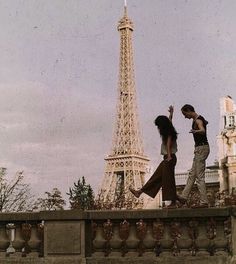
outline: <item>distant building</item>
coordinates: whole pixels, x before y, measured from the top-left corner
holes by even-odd
[[[217,138],[218,142],[218,150],[219,168],[220,191],[226,190],[230,193],[236,186],[236,107],[233,99],[229,96],[220,99],[220,132]]]

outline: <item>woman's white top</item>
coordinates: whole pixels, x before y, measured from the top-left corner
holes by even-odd
[[[169,154],[167,152],[167,146],[166,144],[162,142],[161,147],[161,155],[165,155]],[[172,144],[171,150],[171,154],[175,154],[176,153],[178,149],[177,148],[177,143],[175,140]]]

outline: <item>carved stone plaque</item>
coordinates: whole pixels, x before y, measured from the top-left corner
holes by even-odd
[[[47,254],[50,255],[77,255],[81,254],[81,224],[77,222],[66,222],[62,223],[54,222],[50,223],[49,221],[46,226],[46,235],[45,239],[46,239]]]

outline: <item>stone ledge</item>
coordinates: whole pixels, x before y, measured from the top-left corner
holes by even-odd
[[[89,257],[91,258],[86,258],[86,264],[235,264],[236,260],[232,257],[224,256],[209,256],[189,257],[185,257],[179,256],[181,257],[158,257],[154,258],[142,257],[112,257],[101,258],[95,257],[97,258]]]
[[[231,207],[212,208],[192,209],[188,208],[170,209],[160,209],[152,210],[154,209],[136,210],[108,210],[100,211],[91,210],[87,211],[77,210],[46,211],[34,212],[12,213],[0,213],[0,222],[23,221],[38,221],[47,220],[45,221],[58,220],[62,221],[65,220],[83,220],[116,219],[137,219],[141,218],[145,219],[150,218],[167,218],[204,217],[209,217],[220,216],[218,217],[236,216],[236,207],[235,206]]]
[[[93,220],[106,219],[138,219],[143,218],[141,219],[154,218],[176,218],[207,217],[216,217],[214,216],[222,217],[226,217],[232,215],[232,209],[236,216],[236,207],[232,208],[233,207],[223,207],[221,208],[206,208],[192,209],[188,208],[170,209],[162,209],[152,210],[148,209],[142,210],[127,210],[93,211],[87,211],[89,219]]]
[[[60,211],[50,211],[30,212],[4,213],[0,213],[0,221],[10,222],[12,221],[16,222],[17,221],[32,221],[53,220],[83,220],[88,218],[88,214],[86,211],[78,210],[62,210]]]
[[[4,258],[0,258],[0,263],[3,264],[86,264],[86,259],[84,258],[68,257],[64,257],[55,257],[37,258],[29,258],[31,257],[21,258],[12,257]]]

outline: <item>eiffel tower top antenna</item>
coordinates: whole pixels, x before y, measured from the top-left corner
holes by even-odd
[[[127,17],[127,0],[124,0],[124,16]]]

